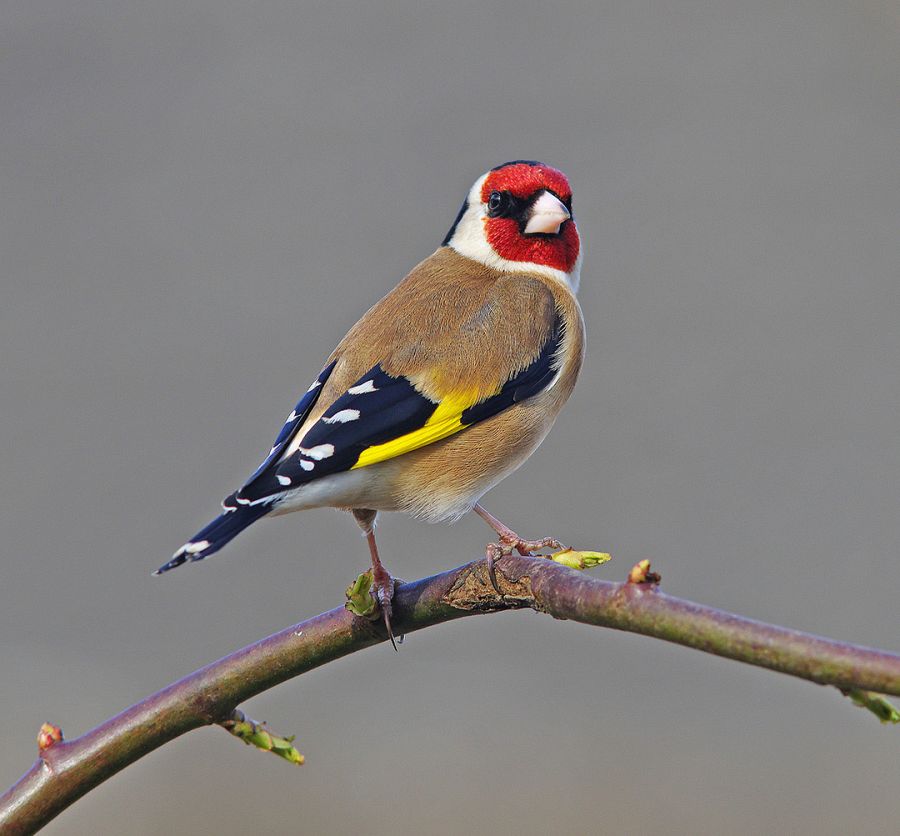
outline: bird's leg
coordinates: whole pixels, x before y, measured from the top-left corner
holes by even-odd
[[[515,550],[524,556],[530,556],[537,550],[544,548],[562,549],[563,545],[560,541],[554,538],[544,538],[536,540],[525,540],[491,514],[479,503],[475,505],[473,509],[497,534],[500,542],[487,544],[486,553],[486,561],[490,579],[496,591],[500,593],[494,566],[495,562],[501,557],[509,555]]]
[[[374,588],[379,605],[381,609],[387,633],[393,647],[397,650],[396,644],[391,625],[392,607],[391,601],[394,593],[394,580],[384,567],[379,558],[373,529],[366,533],[373,569]]]
[[[397,650],[396,644],[391,624],[392,606],[391,602],[394,592],[395,583],[393,578],[380,561],[374,531],[377,512],[366,509],[354,509],[352,512],[358,524],[362,527],[368,543],[373,572],[373,585],[376,599],[381,609],[387,633],[393,647]]]
[[[476,504],[473,509],[498,535],[502,555],[510,555],[514,549],[524,556],[529,556],[535,551],[542,548],[563,548],[562,543],[554,538],[543,538],[535,540],[525,540],[491,514],[480,504]]]

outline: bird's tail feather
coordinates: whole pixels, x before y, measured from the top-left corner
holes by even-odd
[[[199,561],[217,552],[248,526],[267,514],[272,508],[267,503],[253,506],[245,505],[227,506],[225,511],[200,531],[189,541],[179,548],[170,560],[152,574],[160,575],[187,562]]]

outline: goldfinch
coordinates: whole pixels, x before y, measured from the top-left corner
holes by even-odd
[[[368,540],[375,588],[389,636],[393,581],[379,560],[373,533],[379,511],[402,511],[429,522],[455,520],[473,509],[498,533],[501,542],[488,548],[488,561],[515,548],[524,553],[555,541],[524,541],[479,505],[480,497],[520,466],[540,444],[572,391],[584,357],[584,327],[577,292],[582,256],[568,179],[560,171],[535,161],[512,161],[477,178],[441,246],[417,266],[351,328],[288,417],[265,460],[242,487],[223,501],[223,513],[182,546],[154,575],[209,557],[259,518],[327,505],[352,512]]]

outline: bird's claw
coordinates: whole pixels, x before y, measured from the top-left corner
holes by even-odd
[[[561,549],[565,546],[557,539],[548,537],[535,540],[526,540],[512,533],[500,535],[499,542],[488,544],[486,548],[486,560],[489,577],[495,591],[502,596],[496,577],[495,565],[496,561],[503,557],[512,555],[513,551],[517,551],[521,556],[534,556],[535,551],[546,548]]]
[[[525,540],[516,536],[515,538],[506,538],[505,546],[509,549],[506,554],[511,554],[514,548],[521,556],[532,556],[535,551],[545,548],[561,549],[563,546],[559,540],[549,537],[536,540]],[[503,543],[503,537],[500,542]]]
[[[391,620],[392,616],[392,600],[395,589],[395,582],[393,578],[388,572],[383,570],[382,572],[375,572],[372,589],[382,612],[382,616],[389,639],[395,651],[398,649],[393,632]]]

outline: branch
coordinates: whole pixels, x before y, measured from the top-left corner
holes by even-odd
[[[647,565],[636,567],[626,584],[589,578],[572,569],[539,558],[505,557],[495,564],[500,595],[492,586],[483,560],[396,588],[393,624],[398,633],[408,633],[463,616],[509,609],[529,608],[561,618],[643,634],[838,688],[849,695],[867,691],[900,696],[900,655],[839,642],[756,621],[666,595],[659,590]],[[62,741],[50,734],[34,766],[0,798],[0,833],[15,834],[33,833],[90,790],[132,762],[174,738],[200,726],[228,723],[239,703],[286,680],[331,661],[387,640],[381,624],[355,616],[342,607],[304,621],[210,664],[141,701],[75,740]]]

